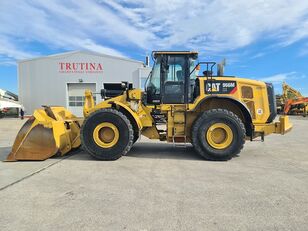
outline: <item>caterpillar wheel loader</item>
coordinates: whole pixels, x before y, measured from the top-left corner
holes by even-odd
[[[154,51],[152,54],[154,65],[145,85],[145,91],[138,89],[133,89],[131,84],[125,82],[104,84],[101,94],[103,101],[95,105],[92,92],[88,90],[85,92],[84,119],[79,132],[79,124],[75,117],[64,109],[50,107],[40,111],[40,115],[35,111],[34,116],[34,123],[41,127],[49,129],[50,140],[54,140],[51,151],[40,149],[39,143],[46,143],[42,135],[36,145],[36,153],[41,152],[42,160],[58,153],[65,154],[69,149],[80,146],[98,160],[115,160],[128,153],[132,146],[138,139],[142,135],[152,139],[174,143],[191,143],[198,154],[209,160],[229,160],[240,152],[246,140],[252,140],[260,136],[263,141],[265,135],[273,133],[284,134],[292,128],[287,116],[281,116],[278,121],[274,122],[276,115],[276,105],[273,85],[269,83],[223,75],[223,65],[218,65],[217,75],[213,75],[214,62],[197,62],[198,53],[189,51]],[[15,160],[33,158],[19,150],[27,140],[27,136],[22,131],[22,135],[18,135],[12,151],[8,159]],[[204,70],[202,74],[198,74],[202,68]],[[37,131],[40,135],[42,129]],[[34,157],[39,159],[39,154]],[[63,111],[59,117],[59,111]]]

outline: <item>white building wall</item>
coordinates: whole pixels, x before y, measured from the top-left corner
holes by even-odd
[[[111,83],[125,81],[132,82],[135,88],[139,88],[139,77],[141,68],[145,72],[150,73],[150,68],[145,68],[142,62],[88,52],[71,52],[57,55],[44,57],[31,60],[19,61],[18,66],[19,92],[19,99],[25,108],[26,114],[32,114],[35,109],[41,107],[41,105],[48,105],[67,106],[67,83],[76,83],[80,82],[87,83],[95,83],[97,93],[103,87],[103,83]],[[88,65],[88,72],[83,64],[83,70],[82,71],[80,63],[95,64],[95,70],[90,70]],[[70,64],[71,71],[66,69],[64,62]],[[75,65],[75,70],[73,70],[73,63],[79,63],[79,65]],[[100,102],[100,97],[97,95],[97,101]],[[61,62],[63,67],[65,68],[61,69]]]

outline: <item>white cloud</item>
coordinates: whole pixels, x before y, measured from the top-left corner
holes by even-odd
[[[297,72],[293,71],[294,72],[281,73],[270,76],[265,77],[258,79],[261,80],[261,81],[273,83],[275,90],[276,93],[281,94],[282,92],[282,83],[285,82],[293,87],[299,91],[306,90],[305,85],[305,80],[307,80],[307,76],[305,74],[301,74]],[[306,95],[304,94],[303,94],[304,96]]]
[[[4,38],[0,38],[0,55],[5,57],[8,59],[16,58],[17,59],[22,59],[29,58],[33,56],[34,55],[28,52],[24,52],[19,50],[17,46],[10,41],[9,41]]]
[[[257,53],[250,58],[252,59],[256,59],[264,56],[265,54],[266,56],[266,52],[259,52]]]
[[[205,49],[212,52],[223,51],[223,52],[243,47],[263,38],[273,39],[278,38],[280,43],[287,42],[290,44],[308,36],[308,30],[300,30],[307,22],[308,2],[299,0],[295,1],[288,1],[272,0],[268,1],[258,0],[249,1],[243,0],[225,1],[221,0],[211,1],[187,0],[179,1],[175,0],[169,1],[160,0],[144,1],[125,0],[126,5],[132,4],[138,6],[137,10],[133,7],[121,7],[122,1],[118,0],[116,7],[113,2],[114,9],[125,15],[124,12],[133,12],[128,19],[134,18],[136,22],[132,21],[132,25],[139,26],[145,25],[144,29],[156,34],[159,39],[151,42],[156,45],[163,48],[178,47],[186,47],[196,49]],[[167,36],[161,36],[157,35],[157,31],[158,32]],[[140,18],[143,18],[143,24],[140,23]]]
[[[0,1],[0,11],[0,54],[16,59],[22,59],[40,55],[32,51],[27,48],[29,43],[35,42],[48,46],[52,49],[64,49],[68,50],[75,49],[86,49],[109,54],[119,56],[125,56],[124,54],[116,50],[98,43],[99,35],[104,33],[101,27],[100,29],[99,21],[95,21],[96,17],[91,16],[92,12],[88,10],[85,6],[80,6],[72,1],[67,1],[65,5],[61,5],[61,1],[40,1],[36,0],[24,1]],[[88,7],[93,8],[95,3],[89,2]]]
[[[298,72],[289,72],[287,73],[281,73],[274,75],[266,77],[261,78],[260,80],[266,82],[271,82],[275,84],[284,82],[285,81],[292,79],[299,78],[300,78],[298,74],[296,73]]]
[[[72,0],[63,1],[59,0],[48,1],[32,0],[17,0],[13,1],[0,1],[0,38],[10,45],[0,49],[0,54],[16,59],[36,55],[29,47],[33,41],[48,46],[52,49],[88,49],[114,55],[124,56],[128,55],[111,48],[116,46],[120,49],[128,47],[144,51],[149,51],[153,49],[190,49],[202,51],[213,54],[229,53],[264,39],[273,40],[278,46],[286,46],[301,40],[308,38],[308,1],[296,0],[249,0],[217,1],[207,0],[203,1],[197,0],[154,0],[150,1],[142,0],[117,0],[113,1],[101,0],[76,1]]]
[[[10,41],[6,40],[3,36],[2,39],[0,36],[0,66],[7,66],[16,65],[16,59],[20,60],[21,59],[25,59],[33,57],[35,54],[31,52],[27,52],[23,51]]]

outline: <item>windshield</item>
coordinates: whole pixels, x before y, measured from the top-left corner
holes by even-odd
[[[151,74],[149,78],[149,81],[147,81],[146,88],[150,88],[149,87],[156,93],[154,94],[160,94],[160,63],[160,58],[157,58],[156,62],[154,64]]]

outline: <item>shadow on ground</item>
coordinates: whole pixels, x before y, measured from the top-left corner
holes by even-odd
[[[127,155],[128,157],[145,158],[169,159],[177,159],[198,160],[202,160],[203,158],[198,155],[195,151],[191,144],[187,144],[185,148],[185,146],[174,146],[173,144],[163,143],[144,143],[140,142],[135,144]]]
[[[195,160],[203,160],[203,158],[198,155],[193,148],[189,143],[186,147],[182,146],[175,146],[171,144],[159,142],[155,143],[139,142],[134,145],[130,151],[126,156],[133,158],[140,158],[163,159],[172,159]],[[50,159],[61,159],[65,158],[69,160],[83,160],[98,161],[94,158],[85,151],[80,148],[79,149],[73,150],[67,155],[63,156],[64,157],[59,156],[55,156]],[[0,161],[4,161],[11,150],[11,147],[0,147]]]
[[[195,160],[203,160],[203,158],[198,155],[193,149],[192,145],[188,145],[185,147],[179,147],[172,144],[165,143],[159,142],[156,143],[138,142],[132,148],[126,156],[126,157],[137,158],[165,159],[172,159]],[[89,160],[98,161],[80,148],[80,149],[76,150],[72,153],[69,154],[68,159],[77,160]],[[54,157],[57,158],[63,158],[61,157]]]

